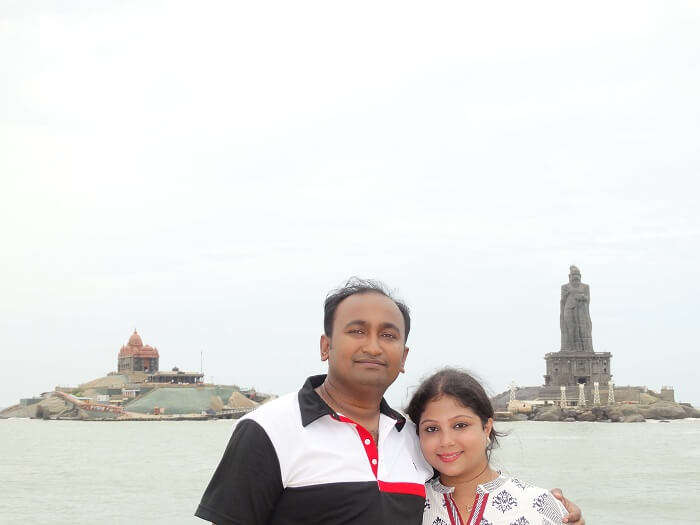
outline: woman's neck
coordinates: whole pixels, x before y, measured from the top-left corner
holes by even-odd
[[[469,506],[473,500],[478,485],[491,481],[499,476],[498,472],[492,469],[489,464],[485,462],[471,472],[462,474],[458,476],[448,476],[440,473],[440,480],[443,485],[447,486],[454,487],[454,492],[453,496],[458,502]]]

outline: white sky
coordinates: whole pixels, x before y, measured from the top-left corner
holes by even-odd
[[[694,2],[502,2],[485,4],[389,2],[40,2],[0,1],[0,232],[2,240],[0,283],[0,407],[60,385],[75,385],[116,369],[117,352],[135,327],[161,353],[161,369],[198,369],[202,349],[207,378],[278,393],[297,389],[306,376],[326,369],[317,356],[324,294],[352,274],[380,279],[396,289],[414,311],[407,373],[389,390],[389,400],[398,404],[423,375],[442,364],[463,365],[480,375],[495,393],[513,380],[522,385],[542,384],[545,352],[559,350],[559,286],[567,280],[568,266],[577,263],[591,289],[594,348],[613,353],[612,370],[617,384],[674,385],[678,399],[700,404],[698,322],[700,115],[700,5]]]

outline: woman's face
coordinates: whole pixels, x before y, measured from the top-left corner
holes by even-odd
[[[484,468],[487,462],[486,449],[489,443],[488,437],[493,423],[490,418],[484,426],[478,415],[470,408],[463,407],[453,396],[444,395],[427,403],[419,424],[419,438],[423,455],[430,464],[444,476],[451,478],[476,475]]]

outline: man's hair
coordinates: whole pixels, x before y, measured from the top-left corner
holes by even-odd
[[[355,294],[378,293],[392,300],[396,305],[404,318],[405,330],[404,342],[406,341],[410,330],[410,311],[406,304],[394,297],[387,287],[381,282],[374,280],[363,279],[356,277],[351,277],[343,286],[328,293],[324,303],[324,331],[326,336],[330,337],[332,333],[333,325],[335,318],[335,313],[340,303],[347,298]]]

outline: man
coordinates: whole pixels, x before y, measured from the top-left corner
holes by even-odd
[[[238,422],[222,459],[204,495],[195,515],[220,525],[388,524],[421,525],[425,496],[424,483],[434,472],[421,455],[414,426],[384,401],[383,394],[403,369],[408,352],[406,341],[411,326],[408,307],[394,299],[379,283],[354,279],[325,299],[324,332],[320,340],[321,359],[328,362],[328,375],[310,377],[298,393],[284,396],[259,408]],[[580,512],[575,505],[570,505],[571,518],[580,519]]]

